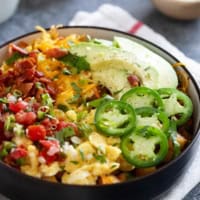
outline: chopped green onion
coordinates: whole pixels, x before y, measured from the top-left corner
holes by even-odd
[[[18,159],[17,158],[16,163],[17,165],[21,166],[26,164],[26,159],[23,157]]]
[[[38,109],[37,114],[38,119],[40,119],[40,120],[45,118],[46,115],[50,110],[48,106],[42,106]]]
[[[65,113],[68,109],[68,107],[66,105],[62,104],[58,104],[57,107],[58,109],[64,111]]]
[[[7,65],[11,65],[20,58],[23,58],[25,56],[17,52],[14,52],[11,57],[10,57],[5,61]]]
[[[53,110],[53,100],[50,96],[50,95],[46,93],[47,94],[42,94],[41,98],[42,96],[42,105],[45,106],[49,107],[49,113],[50,115],[54,115]]]
[[[84,152],[81,150],[79,150],[80,155],[83,162],[85,159]]]
[[[101,163],[106,163],[106,159],[105,155],[102,154],[102,155],[97,154],[93,154],[94,158]]]
[[[13,92],[13,94],[15,97],[19,97],[22,96],[22,92],[19,90],[15,89]]]
[[[89,107],[93,107],[96,108],[102,104],[103,103],[108,101],[113,100],[113,97],[109,95],[105,95],[104,97],[97,99],[94,100],[87,103],[88,108]]]
[[[15,135],[20,136],[24,135],[25,131],[23,125],[16,123],[15,123],[13,127],[13,131]]]
[[[4,97],[5,98],[0,98],[0,103],[6,103],[4,104],[8,103],[8,99]]]
[[[69,161],[72,163],[76,165],[80,163],[77,161]]]
[[[10,150],[16,146],[15,144],[9,141],[4,141],[2,145],[2,149],[0,151],[0,159],[2,159],[9,154]]]
[[[81,133],[84,137],[88,138],[88,137],[92,131],[92,128],[89,124],[85,123],[80,123],[79,122],[78,127]]]
[[[7,131],[11,131],[13,129],[15,122],[15,116],[13,115],[9,115],[6,119],[4,125],[4,129]]]
[[[64,68],[62,72],[64,75],[71,75],[72,74],[68,69]]]
[[[38,82],[37,83],[36,81],[35,86],[37,89],[43,88],[42,85],[42,83]]]

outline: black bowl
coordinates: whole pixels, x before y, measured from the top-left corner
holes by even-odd
[[[193,140],[182,153],[182,154],[172,161],[159,169],[150,175],[125,182],[126,183],[121,183],[109,185],[90,186],[66,185],[58,183],[53,183],[42,180],[25,175],[10,167],[1,162],[0,163],[0,192],[8,197],[12,199],[25,200],[33,200],[56,199],[63,200],[61,199],[70,200],[109,200],[113,199],[117,200],[150,199],[157,197],[169,190],[188,167],[188,165],[192,160],[197,144],[198,137],[200,134],[200,90],[192,75],[184,68],[180,68],[177,70],[183,70],[189,75],[189,93],[194,105],[194,112],[193,116],[194,126],[191,132],[193,136]],[[114,30],[94,27],[79,27],[64,27],[59,30],[62,35],[67,35],[71,33],[84,34],[88,34],[95,37],[111,40],[113,36],[122,36],[133,40],[145,46],[160,55],[172,64],[178,62],[178,60],[164,50],[154,44],[143,39],[129,34]],[[8,43],[21,40],[29,42],[38,36],[41,33],[33,32],[17,38],[4,44],[0,48],[0,61],[4,59]]]

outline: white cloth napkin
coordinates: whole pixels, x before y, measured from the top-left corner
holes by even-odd
[[[144,38],[160,46],[169,52],[180,60],[185,63],[187,67],[198,81],[200,84],[200,64],[191,59],[187,57],[179,50],[169,42],[166,38],[161,35],[157,33],[149,27],[136,19],[124,10],[122,8],[109,4],[104,4],[99,7],[97,11],[90,13],[82,11],[77,12],[69,24],[70,25],[91,25],[95,26],[106,27],[128,32]],[[200,141],[199,144],[199,148],[198,148],[194,159],[187,171],[182,177],[178,183],[173,188],[165,197],[162,197],[163,200],[181,200],[200,180]]]

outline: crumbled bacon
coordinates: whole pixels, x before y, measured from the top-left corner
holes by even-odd
[[[12,43],[10,45],[9,43],[8,49],[8,53],[10,57],[13,53],[13,52],[17,52],[23,55],[28,55],[28,52],[23,48]]]
[[[21,91],[24,97],[30,96],[29,95],[29,94],[33,87],[34,83],[30,82],[29,83],[25,83],[21,82],[18,86],[17,84],[17,89]]]
[[[135,75],[129,75],[127,78],[128,81],[132,87],[136,87],[140,85],[140,81],[138,77]]]
[[[37,78],[40,78],[44,76],[45,75],[41,72],[36,70],[35,75]]]
[[[33,59],[37,60],[37,55],[38,51],[31,51],[33,52],[29,52],[28,56],[29,54],[29,57],[35,58]]]
[[[65,50],[58,48],[54,48],[47,50],[45,53],[47,57],[54,58],[60,58],[68,54],[69,53]]]

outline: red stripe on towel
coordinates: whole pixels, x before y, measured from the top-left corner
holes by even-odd
[[[137,32],[143,25],[143,23],[139,21],[135,24],[134,24],[128,32],[133,34]]]

